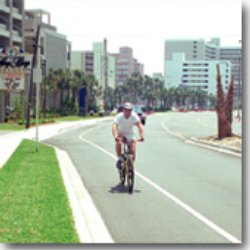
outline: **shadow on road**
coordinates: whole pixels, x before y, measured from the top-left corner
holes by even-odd
[[[128,193],[128,187],[124,185],[123,185],[120,183],[117,184],[117,185],[110,188],[109,192],[112,193]],[[140,190],[134,189],[133,193],[139,193],[142,191]]]

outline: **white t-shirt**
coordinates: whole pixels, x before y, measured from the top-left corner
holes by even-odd
[[[123,113],[119,113],[119,114],[115,116],[114,121],[114,123],[118,125],[118,132],[119,134],[129,138],[134,137],[134,127],[136,123],[140,121],[140,119],[138,115],[134,112],[132,110],[130,117],[126,119]]]

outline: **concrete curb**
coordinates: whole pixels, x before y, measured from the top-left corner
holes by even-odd
[[[84,185],[77,171],[70,158],[66,152],[55,147],[55,149],[65,186],[72,211],[76,229],[81,243],[113,243],[113,240],[109,233],[107,228],[95,206],[90,195]]]
[[[75,225],[81,243],[114,243],[103,221],[81,179],[77,171],[70,158],[66,152],[54,147],[56,153],[64,184],[67,192],[70,205],[72,209]],[[0,169],[6,163],[23,139],[28,139],[35,140],[35,134],[36,128],[33,127],[28,130],[8,133],[4,135],[0,136],[0,150],[1,154],[0,161]],[[95,124],[99,121],[113,120],[111,116],[102,118],[84,121],[64,122],[41,126],[39,128],[39,141],[49,139],[49,138],[81,127]]]
[[[201,146],[206,148],[212,150],[219,152],[220,152],[233,155],[238,157],[242,157],[242,152],[241,150],[234,147],[232,147],[215,143],[202,140],[199,139],[194,137],[192,137],[188,140],[185,140],[185,142],[192,144]]]
[[[201,143],[205,145],[212,146],[217,148],[226,150],[231,151],[236,153],[240,153],[241,155],[242,151],[242,150],[235,147],[231,146],[222,145],[217,143],[207,141],[199,139],[195,137],[191,137],[190,139],[196,142]]]

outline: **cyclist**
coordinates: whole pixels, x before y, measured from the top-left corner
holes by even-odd
[[[123,112],[117,114],[114,120],[112,127],[112,132],[116,142],[115,148],[118,159],[117,167],[120,168],[120,164],[122,160],[121,155],[121,149],[122,139],[124,136],[128,140],[131,154],[133,155],[133,160],[135,160],[136,142],[134,130],[134,126],[137,126],[139,133],[139,137],[138,141],[143,141],[144,139],[144,131],[139,117],[136,113],[131,110],[133,110],[133,106],[131,103],[127,102],[123,104]]]

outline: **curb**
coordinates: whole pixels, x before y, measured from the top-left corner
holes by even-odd
[[[77,171],[68,154],[64,151],[54,146],[55,149],[64,184],[66,189],[75,224],[75,227],[79,237],[81,243],[114,243],[112,238],[100,214],[96,208],[89,193],[85,187]]]
[[[189,143],[197,144],[206,148],[229,154],[236,155],[234,156],[242,157],[242,150],[231,146],[222,145],[217,143],[207,141],[203,140],[201,140],[195,137],[192,137],[188,140],[185,141]]]
[[[190,139],[196,142],[204,144],[204,145],[213,146],[217,148],[228,150],[236,153],[242,153],[242,150],[232,146],[221,145],[221,144],[216,143],[203,140],[201,140],[195,137],[191,137]]]

